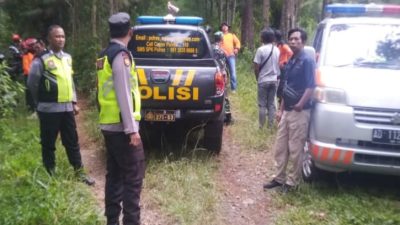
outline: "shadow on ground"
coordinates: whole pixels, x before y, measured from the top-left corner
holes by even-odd
[[[176,122],[169,124],[163,123],[141,123],[141,135],[145,150],[147,159],[163,159],[167,157],[170,160],[178,160],[182,158],[193,158],[200,159],[202,158],[207,159],[212,153],[206,149],[202,140],[203,136],[203,124]]]
[[[328,173],[318,181],[314,181],[312,185],[313,186],[318,189],[323,190],[335,191],[340,190],[348,192],[362,192],[369,195],[376,197],[386,198],[390,198],[393,200],[400,200],[400,176],[386,175],[365,173],[355,172],[344,172],[342,173]]]

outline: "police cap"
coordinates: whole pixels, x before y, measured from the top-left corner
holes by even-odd
[[[120,13],[113,14],[108,20],[110,31],[110,33],[111,37],[116,38],[125,36],[128,32],[130,28],[130,15],[124,12],[118,12]]]

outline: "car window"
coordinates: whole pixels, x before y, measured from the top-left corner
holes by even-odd
[[[324,28],[325,30],[325,24],[322,24],[318,26],[316,34],[314,39],[313,46],[316,52],[319,53],[321,50],[321,46],[323,34]]]
[[[205,57],[210,57],[207,41],[202,33],[198,31],[173,29],[144,29],[142,30],[135,30],[131,41],[128,47],[132,53],[134,58],[149,58],[182,59],[201,59]]]
[[[390,25],[356,24],[337,24],[331,26],[329,32],[326,45],[324,65],[339,67],[351,66],[358,67],[383,68],[394,69],[400,69],[400,25]]]

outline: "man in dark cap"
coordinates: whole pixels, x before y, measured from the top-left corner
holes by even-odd
[[[107,152],[107,168],[105,192],[105,213],[108,225],[115,225],[119,224],[119,217],[121,210],[121,202],[123,207],[123,225],[133,225],[140,224],[140,209],[139,205],[140,197],[145,170],[144,152],[143,147],[139,133],[139,127],[141,104],[140,93],[138,87],[138,80],[133,59],[127,47],[133,33],[130,24],[130,16],[126,13],[118,13],[111,16],[108,20],[109,24],[111,40],[109,44],[100,54],[96,64],[97,68],[98,86],[98,100],[100,107],[99,122],[105,141]]]
[[[227,61],[230,78],[230,84],[232,92],[235,93],[237,88],[237,80],[235,64],[236,64],[236,56],[238,53],[240,49],[241,45],[239,40],[236,35],[230,32],[229,33],[230,26],[225,22],[223,22],[220,27],[220,29],[223,33],[223,40],[221,46],[225,54]]]

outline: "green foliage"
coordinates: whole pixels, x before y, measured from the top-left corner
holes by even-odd
[[[102,143],[103,139],[103,135],[102,135],[98,124],[99,112],[97,108],[95,107],[90,107],[89,109],[85,109],[85,118],[83,122],[84,124],[85,130],[93,140],[94,142],[98,143]]]
[[[69,20],[69,10],[64,10],[69,8],[67,1],[53,0],[20,0],[16,1],[12,0],[5,0],[2,7],[8,14],[10,18],[10,21],[15,29],[13,32],[19,33],[22,37],[35,36],[44,36],[46,32],[47,27],[52,24],[58,24],[64,27],[68,25],[67,21]]]
[[[101,47],[99,46],[100,42],[95,39],[80,39],[77,44],[73,49],[72,52],[74,60],[74,68],[75,74],[74,72],[75,81],[79,91],[81,91],[87,94],[94,93],[96,88],[96,76],[97,78],[96,72],[95,65],[97,54],[100,50]],[[91,99],[90,98],[91,103],[94,103],[93,95]],[[85,48],[81,48],[78,46],[86,46]]]
[[[10,30],[12,29],[8,26],[10,26],[9,17],[7,13],[1,8],[0,9],[0,53],[6,53],[2,50],[5,49],[9,46],[7,46],[11,41],[10,39],[11,35]]]
[[[11,115],[13,112],[15,107],[17,106],[18,100],[24,89],[22,85],[21,84],[17,82],[12,80],[6,70],[7,68],[4,63],[0,65],[0,118]]]
[[[104,224],[103,217],[88,187],[75,179],[74,173],[60,144],[57,145],[57,174],[53,177],[49,177],[43,168],[41,161],[41,153],[39,143],[38,121],[26,119],[26,114],[19,110],[17,114],[13,119],[7,118],[0,119],[0,206],[0,224],[9,225],[74,225],[78,224],[85,225],[97,225]]]
[[[313,36],[318,23],[320,16],[321,18],[322,10],[322,1],[318,0],[305,0],[302,5],[299,18],[299,25],[306,30],[310,38],[309,42],[310,42]]]

